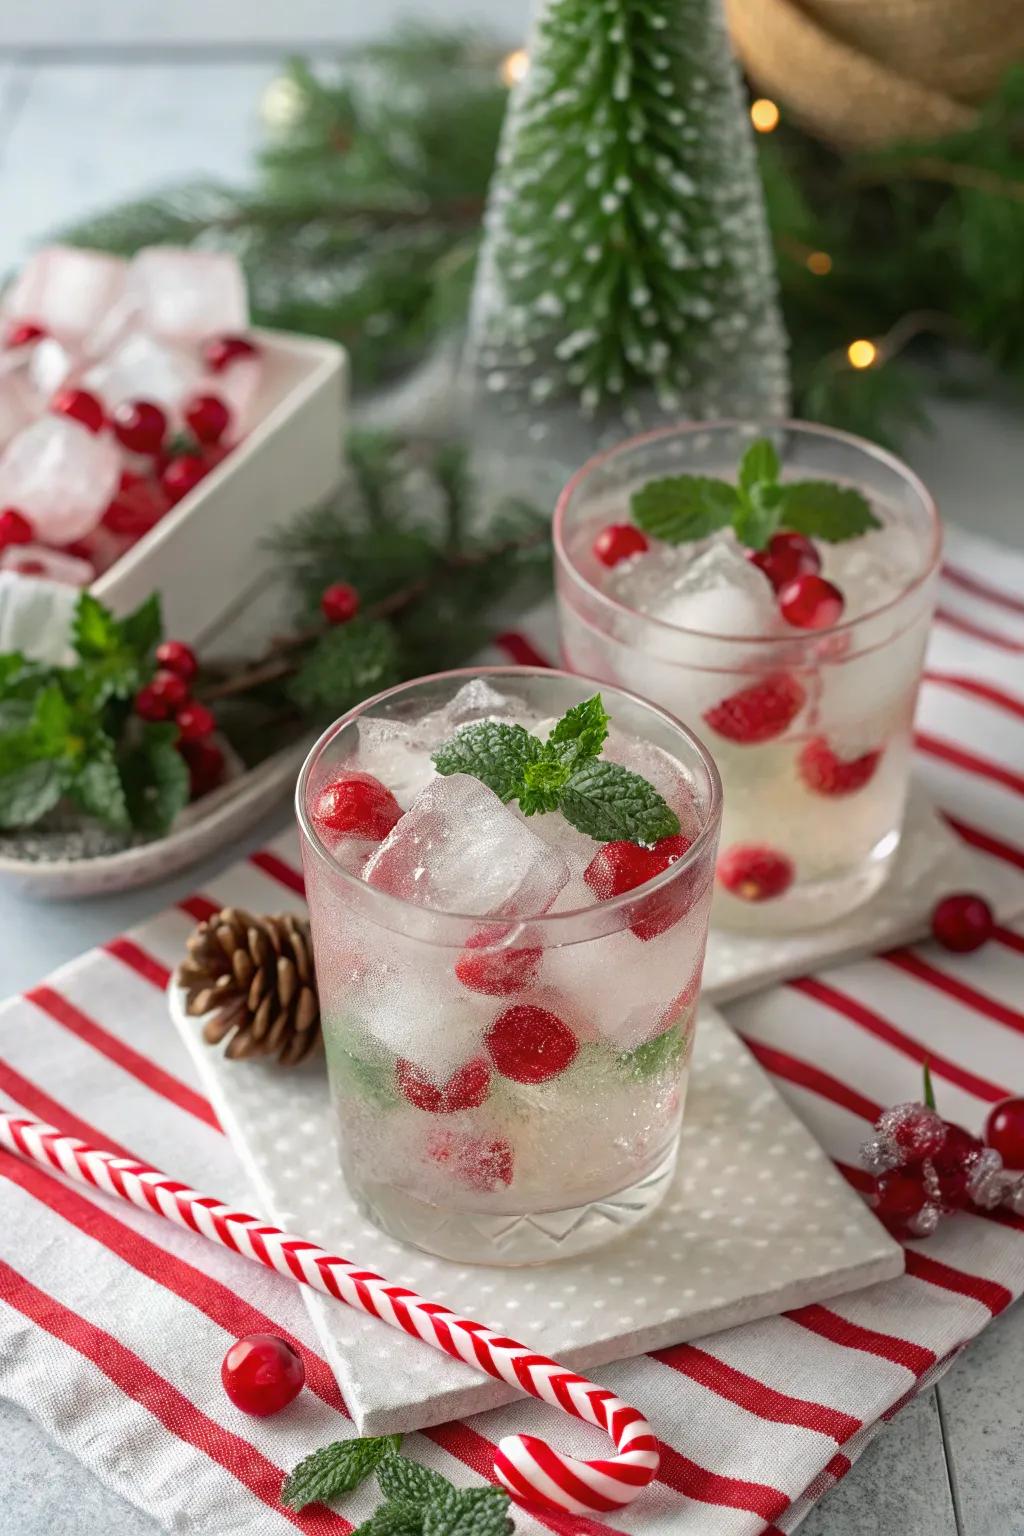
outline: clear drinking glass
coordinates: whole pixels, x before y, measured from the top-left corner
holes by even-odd
[[[646,884],[598,902],[579,873],[603,845],[583,838],[558,812],[526,818],[492,798],[500,824],[500,846],[475,809],[453,833],[458,848],[424,845],[423,864],[468,872],[461,890],[520,859],[520,840],[540,837],[544,856],[573,871],[549,909],[498,920],[471,910],[436,910],[366,882],[359,873],[368,846],[333,845],[313,812],[324,787],[350,771],[370,771],[393,788],[404,811],[424,783],[455,784],[434,774],[428,753],[458,725],[499,715],[542,728],[599,689],[592,681],[545,669],[496,668],[439,674],[375,696],[328,728],[310,754],[297,782],[297,804],[327,1056],[343,1173],[363,1212],[391,1235],[449,1259],[507,1265],[542,1262],[598,1246],[641,1220],[660,1202],[673,1173],[691,1055],[721,812],[721,785],[715,765],[702,745],[666,712],[614,687],[600,689],[613,726],[604,754],[644,773],[681,816],[677,858]],[[478,799],[483,786],[467,777],[460,788]]]
[[[924,485],[897,458],[865,441],[815,425],[719,422],[670,428],[630,440],[585,464],[564,488],[555,515],[556,576],[563,664],[570,669],[625,686],[665,707],[704,737],[722,773],[725,802],[713,921],[731,928],[784,932],[825,924],[867,900],[884,883],[899,846],[910,767],[912,721],[936,587],[941,538],[936,508]],[[602,566],[592,551],[595,534],[609,523],[629,522],[630,494],[648,481],[678,474],[715,476],[734,482],[744,450],[760,436],[772,439],[782,464],[781,480],[826,480],[858,488],[884,527],[845,544],[819,544],[824,574],[846,593],[846,617],[829,629],[801,630],[775,622],[772,634],[689,628],[671,620],[671,592],[636,586],[639,563],[631,576]],[[749,573],[730,534],[715,536],[739,577]],[[722,615],[731,599],[727,586],[704,601],[704,612]]]

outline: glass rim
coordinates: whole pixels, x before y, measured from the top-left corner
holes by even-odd
[[[856,632],[857,628],[894,609],[930,580],[941,562],[943,534],[936,501],[920,477],[899,456],[855,434],[795,418],[764,420],[723,417],[707,421],[675,423],[637,434],[591,456],[572,475],[558,495],[552,525],[552,541],[557,564],[582,591],[616,614],[654,626],[657,631],[742,647],[785,644],[811,646],[828,637]],[[765,433],[773,431],[796,432],[843,443],[890,469],[912,489],[925,509],[932,535],[926,564],[894,597],[860,615],[820,629],[783,634],[733,635],[681,626],[631,606],[596,586],[570,557],[563,533],[573,498],[594,472],[604,465],[649,443],[706,432],[721,432],[746,427],[763,428]]]
[[[593,687],[597,693],[608,689],[666,722],[675,733],[682,736],[707,773],[711,796],[705,820],[689,848],[660,874],[644,884],[618,896],[581,907],[508,919],[510,927],[547,925],[547,932],[561,924],[568,926],[589,915],[615,913],[668,886],[694,867],[716,841],[722,814],[723,786],[713,755],[695,733],[668,711],[630,690],[579,674],[541,666],[497,665],[451,669],[411,679],[373,694],[346,712],[324,730],[307,753],[296,780],[295,811],[302,839],[333,876],[357,892],[366,893],[386,911],[428,913],[442,924],[465,925],[499,921],[492,916],[433,909],[368,884],[357,874],[344,869],[333,857],[316,830],[306,805],[308,784],[314,769],[333,738],[376,704],[423,684],[459,680],[530,677],[558,679]],[[595,849],[604,845],[595,840]]]

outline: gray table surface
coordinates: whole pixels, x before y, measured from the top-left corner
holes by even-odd
[[[145,50],[123,46],[123,28],[135,18],[119,0],[98,0],[68,8],[66,37],[64,8],[0,2],[0,269],[8,269],[48,229],[98,205],[192,173],[240,178],[259,134],[259,96],[276,72],[276,38],[290,51],[302,51],[301,39],[287,35],[276,7],[233,0],[227,5],[182,8],[175,27],[156,30],[151,7],[129,41],[149,43]],[[992,1325],[935,1389],[915,1400],[871,1446],[850,1474],[800,1527],[806,1536],[1019,1536],[1024,1532],[1024,1462],[1019,1451],[1024,1401],[1024,1314],[1015,1309]],[[1018,404],[993,397],[981,403],[936,406],[934,436],[913,442],[908,455],[933,487],[948,519],[1021,546],[1024,542],[1020,487],[1024,484],[1024,443]],[[141,1536],[158,1528],[48,1440],[21,1410],[0,1400],[0,1533]],[[33,904],[0,887],[0,996],[34,983],[61,962],[169,904],[234,855],[259,844],[284,821],[279,815],[238,846],[175,879],[132,893],[80,903]],[[522,0],[495,0],[494,7],[424,0],[417,12],[450,21],[486,15],[513,37],[524,13]],[[329,30],[310,25],[307,37],[349,38],[337,25],[337,9],[307,4],[297,14],[334,17]],[[256,36],[262,47],[236,47],[225,39]],[[215,49],[194,43],[197,35],[216,41]],[[367,8],[341,5],[354,19]]]

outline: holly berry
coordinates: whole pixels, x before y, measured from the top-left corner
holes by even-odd
[[[879,1134],[895,1145],[904,1159],[914,1161],[933,1156],[940,1151],[946,1141],[947,1125],[935,1109],[921,1102],[908,1102],[896,1105],[884,1111],[876,1124]]]
[[[313,819],[321,830],[332,834],[372,839],[379,842],[388,835],[403,813],[393,794],[382,782],[367,773],[351,772],[325,785],[318,794],[313,809]]]
[[[937,904],[932,913],[931,924],[933,936],[944,948],[957,953],[969,953],[978,949],[991,937],[994,927],[994,915],[987,901],[980,896],[970,893],[958,893],[946,897]]]
[[[692,841],[681,833],[662,839],[651,848],[644,848],[627,841],[615,841],[602,844],[584,872],[584,881],[599,900],[607,900],[640,886],[662,873],[688,850]],[[630,927],[635,936],[644,941],[652,939],[672,926],[684,916],[689,906],[689,891],[672,889],[655,893],[632,909]]]
[[[35,536],[32,524],[20,512],[13,508],[6,508],[0,514],[0,548],[31,543]]]
[[[186,684],[190,683],[198,671],[198,661],[191,647],[179,640],[171,639],[162,642],[156,647],[155,658],[161,669],[174,674],[183,679]]]
[[[501,1012],[487,1032],[486,1044],[494,1065],[502,1076],[523,1083],[541,1083],[561,1074],[575,1059],[579,1046],[574,1032],[553,1012],[533,1004],[516,1004]]]
[[[197,701],[190,701],[183,704],[175,713],[175,722],[179,731],[180,739],[184,741],[201,741],[209,737],[216,728],[216,720],[212,710]],[[169,672],[166,676],[173,676],[187,692],[187,685],[184,680]]]
[[[47,335],[46,330],[37,324],[25,321],[12,324],[7,331],[4,343],[5,347],[12,349],[23,346],[41,339]]]
[[[802,629],[815,630],[831,627],[838,622],[844,610],[845,600],[838,587],[814,572],[798,576],[781,588],[778,594],[779,608],[783,618],[791,625]]]
[[[789,888],[795,876],[794,866],[788,857],[771,847],[759,845],[735,845],[721,853],[716,868],[717,878],[722,885],[735,896],[744,901],[759,902],[779,897]]]
[[[150,683],[141,688],[135,698],[135,712],[143,719],[149,721],[166,721],[184,706],[188,697],[188,686],[182,678],[170,671],[158,671]]]
[[[205,343],[203,350],[203,360],[207,369],[214,373],[219,373],[238,360],[258,357],[260,353],[259,347],[243,336],[227,334],[211,338]]]
[[[99,433],[104,424],[105,418],[103,406],[97,397],[84,389],[69,387],[59,391],[50,402],[50,411],[67,416],[77,421],[94,434]]]
[[[103,526],[113,533],[134,540],[146,534],[156,525],[169,509],[171,503],[159,484],[128,472],[123,472],[118,490],[102,517]]]
[[[745,745],[760,744],[782,735],[793,722],[805,704],[806,694],[802,685],[794,675],[782,672],[770,675],[731,695],[705,712],[703,718],[709,727],[728,740]]]
[[[931,1160],[938,1181],[942,1203],[952,1208],[962,1208],[969,1203],[968,1185],[974,1166],[984,1149],[981,1141],[961,1127],[954,1124],[947,1124],[943,1145]]]
[[[158,404],[142,399],[123,402],[116,407],[111,417],[111,424],[118,441],[129,451],[143,455],[156,455],[161,451],[167,431],[168,421],[165,412]]]
[[[186,401],[183,408],[183,420],[201,444],[217,444],[225,434],[231,422],[231,412],[220,397],[212,394],[195,394]]]
[[[218,787],[223,780],[226,768],[226,760],[223,752],[217,744],[207,740],[194,741],[184,740],[178,742],[178,749],[188,768],[190,780],[190,798],[195,801]]]
[[[798,774],[806,787],[815,793],[830,797],[851,794],[860,790],[873,778],[882,754],[880,750],[872,750],[850,759],[843,760],[833,751],[824,738],[815,738],[806,744],[797,759]]]
[[[1019,1170],[1024,1169],[1024,1097],[1004,1099],[991,1110],[985,1122],[984,1139],[986,1144],[1000,1154],[1004,1164],[1008,1169]]]
[[[323,615],[329,624],[334,625],[344,624],[354,618],[360,608],[360,598],[356,589],[348,583],[338,582],[327,587],[321,597],[320,604]]]
[[[161,485],[174,505],[195,489],[208,471],[208,466],[200,456],[192,454],[183,454],[171,459],[164,467],[160,475]]]
[[[799,576],[806,574],[815,574],[820,570],[821,559],[812,542],[800,533],[781,532],[772,536],[766,549],[748,552],[747,559],[766,575],[776,592]]]
[[[299,1352],[284,1339],[270,1334],[252,1334],[239,1340],[228,1349],[222,1362],[221,1375],[224,1388],[232,1403],[242,1411],[256,1417],[271,1416],[286,1407],[297,1397],[305,1382],[305,1364]]]
[[[456,978],[469,990],[491,996],[507,996],[521,992],[535,980],[543,955],[541,947],[498,947],[508,930],[500,925],[491,925],[471,935],[454,967]]]
[[[606,567],[613,567],[623,561],[648,550],[649,544],[644,534],[632,524],[610,524],[601,530],[595,538],[592,548],[595,558]]]
[[[427,1077],[411,1062],[405,1059],[398,1059],[396,1070],[398,1088],[405,1098],[417,1108],[433,1114],[450,1114],[466,1109],[476,1108],[484,1102],[490,1090],[491,1071],[486,1061],[477,1057],[457,1070],[444,1084],[440,1086]]]
[[[890,1225],[900,1228],[928,1202],[928,1196],[921,1170],[915,1169],[895,1169],[879,1177],[875,1184],[873,1205],[878,1215]]]
[[[426,1152],[429,1158],[449,1170],[458,1181],[479,1192],[493,1192],[500,1187],[511,1185],[514,1174],[514,1153],[512,1145],[505,1139],[490,1139],[459,1134],[447,1128],[434,1130],[427,1139]]]

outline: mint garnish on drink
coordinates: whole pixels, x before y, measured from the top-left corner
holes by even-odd
[[[610,720],[599,694],[566,711],[543,742],[522,726],[490,720],[464,726],[432,756],[439,774],[465,773],[482,781],[505,803],[515,800],[525,815],[560,811],[576,829],[600,842],[628,841],[647,846],[680,832],[679,819],[656,789],[641,776],[601,756]]]
[[[779,483],[780,461],[771,440],[762,437],[751,444],[742,458],[736,484],[709,476],[679,475],[649,481],[631,496],[631,513],[634,523],[646,533],[667,543],[678,544],[705,538],[731,525],[740,542],[755,550],[764,549],[775,532],[786,530],[831,542],[842,542],[881,526],[865,497],[855,489],[821,479]]]

